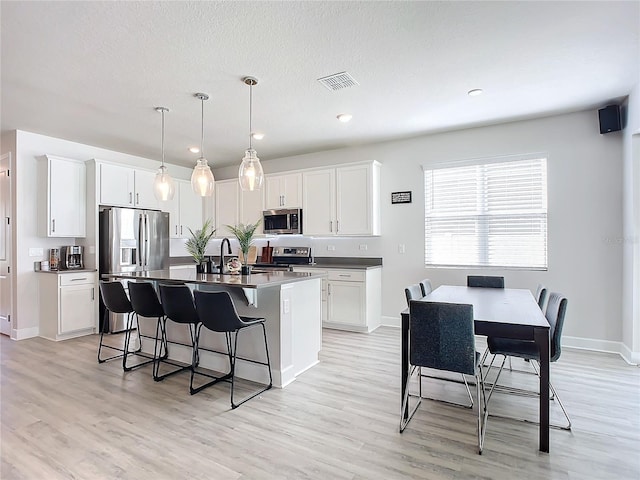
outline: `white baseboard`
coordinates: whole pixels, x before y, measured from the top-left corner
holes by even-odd
[[[39,327],[29,327],[31,328],[16,329],[12,329],[11,334],[11,339],[16,340],[21,340],[35,337],[39,336]]]
[[[632,352],[624,343],[620,342],[602,340],[568,336],[564,335],[562,338],[562,346],[566,348],[580,349],[599,352],[610,353],[614,353],[619,355],[628,363],[632,365],[640,365],[640,352]],[[385,326],[401,328],[401,317],[383,316],[381,324]]]

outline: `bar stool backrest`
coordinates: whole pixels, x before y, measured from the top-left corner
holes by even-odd
[[[111,312],[116,313],[129,313],[133,312],[133,308],[124,290],[122,283],[118,281],[100,281],[99,287],[105,307]]]
[[[244,323],[238,315],[232,300],[228,292],[210,292],[196,291],[194,294],[196,307],[200,320],[207,329],[217,332],[233,332],[243,327]]]
[[[165,314],[168,318],[177,323],[192,324],[197,324],[199,320],[194,304],[192,294],[188,286],[184,285],[160,285],[159,287],[162,306]]]
[[[164,316],[164,311],[153,286],[150,282],[136,282],[128,281],[128,287],[130,299],[133,309],[139,316],[151,318]]]
[[[504,288],[504,277],[500,276],[479,276],[471,275],[467,277],[467,286],[470,287],[498,288]]]

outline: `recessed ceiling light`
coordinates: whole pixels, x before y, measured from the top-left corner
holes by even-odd
[[[253,133],[252,136],[253,139],[257,140],[261,140],[263,139],[265,135],[262,133]]]
[[[189,147],[188,150],[192,153],[199,153],[200,151],[199,147]]]
[[[473,90],[468,91],[468,95],[471,96],[478,96],[484,93],[482,89],[471,89]]]
[[[350,121],[352,119],[352,115],[347,113],[345,113],[337,115],[337,119],[341,122],[345,123]]]

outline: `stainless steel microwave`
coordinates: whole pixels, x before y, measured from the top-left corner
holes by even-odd
[[[263,225],[265,234],[303,234],[302,223],[302,209],[276,209],[274,210],[267,210],[263,211]]]

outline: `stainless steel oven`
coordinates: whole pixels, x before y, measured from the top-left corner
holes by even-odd
[[[302,221],[302,209],[277,209],[275,210],[267,210],[263,211],[263,225],[265,234],[303,234]]]

